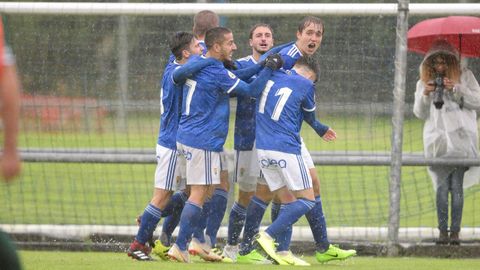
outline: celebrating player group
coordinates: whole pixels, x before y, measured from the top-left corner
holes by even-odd
[[[198,256],[206,261],[250,264],[311,265],[289,251],[293,224],[304,214],[308,220],[316,246],[316,258],[321,264],[332,260],[344,260],[357,254],[355,250],[344,250],[329,243],[320,194],[319,180],[311,157],[300,135],[303,120],[326,142],[336,140],[335,130],[317,120],[315,114],[315,84],[318,79],[319,68],[313,56],[321,45],[324,29],[323,21],[316,17],[306,17],[299,24],[295,41],[274,47],[273,29],[267,24],[256,24],[251,28],[249,38],[252,54],[236,60],[232,59],[233,52],[237,49],[232,31],[219,25],[219,18],[214,12],[206,10],[195,15],[193,33],[177,32],[170,41],[171,57],[164,71],[161,87],[161,121],[156,150],[157,164],[153,197],[137,220],[139,227],[137,234],[127,253],[134,259],[144,261],[153,260],[152,253],[164,260],[172,260],[185,263],[191,262],[191,256]],[[227,241],[221,250],[217,244],[217,234],[226,210],[229,185],[224,146],[228,132],[230,113],[230,98],[237,98],[234,138],[235,160],[234,183],[238,185],[239,195],[230,212]],[[270,202],[272,223],[263,231],[259,230],[264,213]],[[164,219],[160,239],[153,239],[153,234],[162,216]],[[174,243],[172,233],[178,225],[180,229]]]

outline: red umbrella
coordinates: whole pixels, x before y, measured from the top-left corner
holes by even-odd
[[[427,53],[434,42],[439,39],[443,39],[448,42],[460,52],[462,56],[469,57],[480,57],[480,18],[468,16],[451,16],[447,17],[424,20],[418,23],[409,30],[407,35],[408,39],[408,50],[424,54]]]

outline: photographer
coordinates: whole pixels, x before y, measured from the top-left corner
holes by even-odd
[[[465,67],[461,67],[458,53],[447,41],[440,40],[435,43],[425,57],[420,66],[420,79],[416,84],[415,101],[413,111],[418,118],[425,121],[423,135],[424,153],[427,158],[450,158],[454,160],[460,158],[478,158],[478,130],[476,118],[476,110],[480,109],[480,87],[472,72]],[[433,185],[436,190],[436,198],[437,214],[440,233],[437,244],[445,244],[458,245],[464,199],[463,195],[464,175],[469,168],[464,166],[428,166],[428,172],[432,179]],[[448,230],[449,204],[449,193],[451,193],[451,221],[450,230]]]

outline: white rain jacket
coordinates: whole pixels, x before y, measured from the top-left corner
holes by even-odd
[[[423,133],[424,153],[426,158],[476,158],[479,156],[478,147],[478,128],[476,119],[477,115],[476,110],[480,110],[480,87],[472,72],[465,67],[462,70],[459,84],[455,85],[453,92],[444,90],[444,106],[440,109],[436,109],[433,105],[433,92],[428,96],[424,96],[424,83],[420,80],[417,82],[413,112],[419,118],[425,121]],[[438,179],[445,179],[455,167],[443,166],[430,167],[429,166],[428,170],[433,182],[434,189],[436,189]],[[464,182],[464,188],[480,183],[480,167],[472,167],[465,173]],[[426,55],[424,61],[430,56],[440,51],[440,50],[433,50]],[[452,54],[452,52],[441,50],[442,52]]]

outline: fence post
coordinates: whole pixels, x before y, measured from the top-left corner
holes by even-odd
[[[407,57],[407,44],[408,14],[409,0],[398,0],[398,8],[396,34],[395,72],[393,96],[392,134],[391,143],[392,141],[390,176],[389,187],[390,202],[388,231],[387,256],[395,256],[399,254],[398,237],[400,217],[401,177],[402,155],[403,128],[404,116]]]

